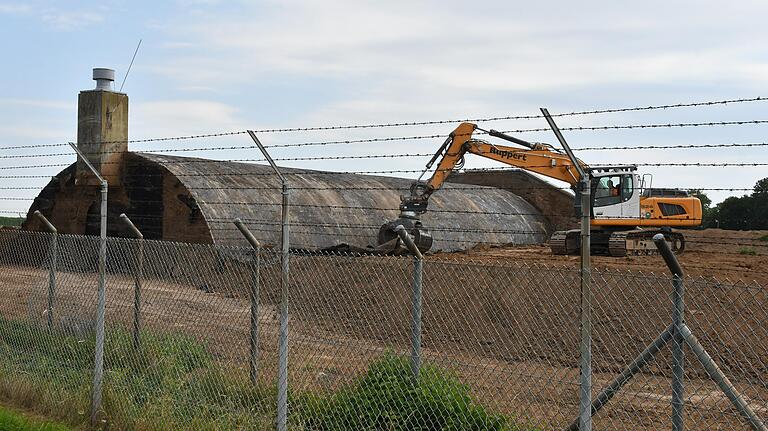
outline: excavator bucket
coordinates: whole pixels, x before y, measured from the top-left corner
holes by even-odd
[[[410,235],[418,249],[423,253],[427,252],[432,246],[433,239],[429,231],[423,228],[419,220],[411,218],[402,217],[384,224],[380,227],[377,240],[378,244],[377,249],[384,251],[389,248],[393,250],[386,250],[392,254],[405,254],[398,251],[402,246],[399,241],[399,237],[395,228],[401,224]]]

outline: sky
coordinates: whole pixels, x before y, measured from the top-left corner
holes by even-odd
[[[115,68],[119,88],[139,39],[142,44],[123,89],[130,97],[129,139],[257,129],[495,117],[538,113],[538,107],[547,107],[551,113],[768,96],[768,53],[761,42],[768,40],[768,3],[761,1],[717,2],[698,1],[590,2],[446,1],[180,1],[18,2],[0,0],[0,37],[4,62],[0,72],[0,147],[68,142],[76,140],[77,92],[93,88],[92,67]],[[599,146],[764,143],[767,125],[564,132],[573,148]],[[766,120],[767,101],[720,106],[557,118],[560,127],[661,123]],[[767,147],[683,150],[581,151],[577,155],[589,164],[634,163],[768,163]],[[750,188],[768,173],[764,167],[640,167],[640,172],[653,174],[653,186],[688,188]],[[433,154],[442,138],[347,145],[312,146],[271,150],[274,158],[379,154]],[[415,127],[259,134],[265,145],[450,133],[459,122]],[[67,152],[67,147],[46,147],[27,150],[1,150],[0,156],[38,154],[38,158],[0,158],[0,175],[53,175],[75,160],[74,155],[50,157],[44,154]],[[286,166],[345,171],[421,169],[429,157],[282,162]],[[27,190],[0,190],[0,211],[24,213],[47,178],[23,179],[0,178],[0,187],[26,186]],[[132,151],[250,145],[247,135],[220,138],[131,144]],[[252,150],[176,152],[172,154],[221,159],[257,159],[261,155]],[[502,130],[547,127],[543,119],[479,122],[479,127]],[[551,132],[516,134],[525,140],[556,143]],[[467,168],[499,166],[480,157],[467,158]],[[710,191],[715,203],[737,192]]]

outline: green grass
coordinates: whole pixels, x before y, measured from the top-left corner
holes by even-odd
[[[756,238],[760,241],[768,241],[768,234],[762,236],[758,238]]]
[[[181,428],[204,429],[262,429],[266,423],[274,423],[273,414],[275,394],[273,388],[249,385],[247,373],[219,365],[203,343],[182,334],[142,334],[142,351],[134,350],[130,333],[112,328],[108,334],[105,350],[105,369],[103,403],[105,419],[110,426],[119,429],[172,429]],[[0,319],[0,397],[11,404],[30,409],[48,417],[57,418],[73,427],[87,423],[94,347],[93,336],[85,339],[59,332],[50,332],[45,329],[11,320]]]
[[[268,429],[273,427],[276,419],[276,391],[273,385],[252,385],[246,371],[218,362],[202,342],[186,335],[175,333],[146,333],[142,335],[142,350],[135,351],[130,333],[110,327],[105,348],[104,419],[107,428],[151,430],[158,429]],[[370,365],[368,372],[355,381],[333,393],[307,392],[289,394],[290,409],[289,428],[322,431],[354,429],[361,430],[531,430],[511,418],[490,412],[470,397],[468,387],[450,372],[428,365],[423,366],[418,385],[413,383],[407,359],[389,353]],[[93,337],[84,338],[17,321],[0,318],[0,399],[10,405],[15,405],[61,421],[75,428],[87,424],[94,346]]]
[[[5,431],[67,431],[71,429],[63,425],[47,421],[34,420],[12,410],[6,408],[0,407],[0,430]]]
[[[739,250],[739,254],[746,255],[753,255],[751,256],[757,255],[757,251],[755,249],[748,247],[741,247]]]
[[[0,226],[12,226],[16,227],[21,226],[24,220],[24,218],[18,217],[12,217],[0,216]]]

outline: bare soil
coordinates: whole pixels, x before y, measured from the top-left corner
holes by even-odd
[[[756,283],[768,287],[768,240],[760,240],[768,235],[768,231],[735,231],[716,229],[688,230],[682,231],[687,239],[685,251],[678,258],[687,276],[694,277],[716,278],[721,281]],[[484,259],[497,259],[530,264],[545,264],[578,265],[579,256],[562,256],[552,255],[547,245],[520,246],[488,246],[480,245],[470,250],[459,253],[439,253],[434,257],[453,259],[467,257]],[[668,270],[659,256],[649,255],[618,258],[603,256],[592,256],[592,262],[595,267],[602,269],[628,269],[652,272],[656,274],[667,274]]]
[[[489,408],[525,419],[546,429],[563,429],[577,413],[579,316],[578,257],[552,256],[546,246],[524,247],[478,247],[467,252],[431,255],[424,266],[423,335],[424,361],[454,371],[471,389],[474,396]],[[291,261],[290,379],[293,390],[333,390],[349,382],[385,351],[408,353],[410,338],[412,260],[386,257],[295,256]],[[765,242],[754,240],[767,232],[690,231],[688,249],[679,259],[687,272],[687,324],[760,416],[768,416],[768,328],[764,311],[768,302],[766,263]],[[595,257],[594,365],[596,389],[604,386],[670,323],[670,278],[659,256],[634,256],[625,258]],[[149,274],[143,284],[143,326],[148,329],[185,332],[205,342],[220,359],[240,368],[247,365],[250,315],[247,274],[214,271],[201,263],[190,269],[195,277],[177,273],[173,279]],[[595,429],[664,429],[670,427],[670,357],[668,348],[596,416]],[[688,352],[686,374],[686,421],[692,429],[749,429]],[[8,264],[0,269],[1,313],[4,317],[32,319],[44,323],[48,273],[42,269]],[[260,351],[260,378],[272,383],[276,375],[278,320],[279,264],[262,269],[259,309]],[[94,315],[96,277],[90,273],[62,272],[58,274],[57,323],[64,326]],[[133,278],[112,274],[108,277],[107,320],[130,329],[133,303]],[[755,255],[738,253],[745,244],[757,251]]]

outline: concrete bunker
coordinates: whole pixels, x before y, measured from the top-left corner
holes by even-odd
[[[109,183],[108,236],[130,236],[118,217],[121,212],[127,214],[148,239],[226,245],[246,245],[245,241],[231,222],[240,217],[263,243],[279,244],[280,184],[270,167],[263,165],[134,152],[128,151],[128,96],[102,86],[80,93],[78,113],[78,148]],[[398,216],[399,196],[407,191],[411,183],[410,179],[288,168],[282,168],[291,186],[291,241],[293,247],[315,249],[346,243],[362,246],[375,244],[379,225]],[[470,187],[450,183],[432,197],[429,211],[423,218],[424,225],[434,233],[434,250],[458,250],[482,243],[528,244],[545,242],[554,225],[537,206],[511,191],[509,187],[497,188],[503,181],[463,174],[454,176],[457,181],[477,185]],[[43,230],[32,213],[39,209],[62,233],[98,235],[99,213],[99,186],[82,162],[78,161],[57,174],[43,189],[30,207],[24,229]]]

